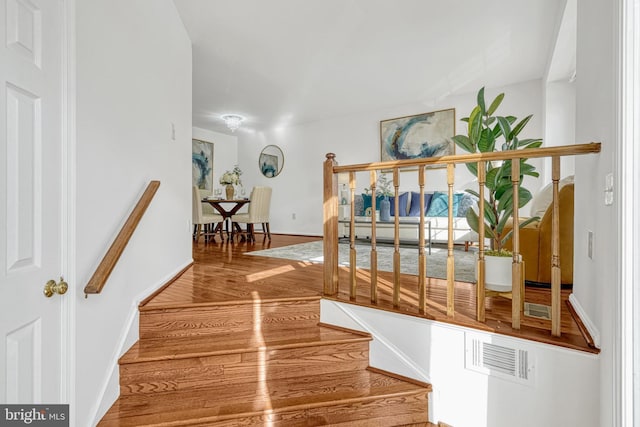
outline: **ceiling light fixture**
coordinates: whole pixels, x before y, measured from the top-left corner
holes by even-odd
[[[226,126],[233,132],[239,128],[241,124],[245,119],[245,118],[239,115],[235,114],[226,114],[221,116],[221,117],[225,122]]]

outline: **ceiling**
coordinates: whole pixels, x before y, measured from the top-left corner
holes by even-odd
[[[294,0],[174,0],[193,44],[193,126],[229,133],[220,117],[224,113],[236,113],[247,117],[240,131],[262,131],[359,112],[376,110],[409,103],[421,102],[429,106],[450,95],[476,91],[481,86],[500,86],[544,77],[549,65],[565,2],[561,0]]]

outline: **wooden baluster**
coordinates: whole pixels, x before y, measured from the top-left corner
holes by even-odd
[[[422,315],[426,313],[426,287],[425,283],[426,279],[426,259],[424,237],[425,218],[424,205],[425,168],[423,166],[419,168],[418,180],[420,199],[420,220],[418,242],[418,276],[419,298],[419,311]]]
[[[560,216],[559,211],[559,191],[560,169],[560,157],[556,156],[552,158],[552,185],[553,189],[552,212],[552,239],[551,278],[551,295],[552,299],[551,308],[551,332],[553,336],[561,336],[561,272],[559,252],[560,247],[559,234],[560,229],[559,220]]]
[[[521,319],[522,301],[524,297],[522,290],[522,268],[519,251],[519,192],[520,170],[520,159],[516,158],[512,160],[512,170],[511,177],[513,188],[513,232],[512,236],[513,250],[512,277],[512,329],[520,329]]]
[[[453,228],[453,201],[454,197],[453,192],[455,169],[455,165],[452,163],[447,163],[447,170],[448,196],[448,245],[447,268],[447,316],[452,317],[454,316],[454,285],[455,265],[454,261]]]
[[[477,319],[480,323],[485,321],[485,240],[484,236],[485,232],[485,223],[484,219],[485,199],[486,165],[485,161],[480,161],[477,163],[478,177],[478,192],[480,197],[478,204],[479,211],[478,238],[479,248],[478,252],[477,269]]]
[[[393,181],[395,198],[394,199],[394,244],[393,267],[393,277],[394,281],[393,298],[393,304],[395,308],[399,308],[400,298],[400,250],[399,227],[399,187],[400,183],[399,176],[399,171],[397,167],[393,171]]]
[[[377,174],[375,170],[370,172],[370,186],[372,194],[371,201],[372,201],[371,216],[371,252],[370,256],[371,286],[371,303],[377,304],[378,299],[377,290],[377,261],[376,238],[376,188]]]
[[[355,189],[356,185],[355,174],[354,172],[349,172],[350,205],[350,299],[355,301],[356,297],[357,282],[356,275],[357,257],[355,241]]]
[[[338,180],[333,168],[337,165],[334,153],[327,153],[323,169],[323,252],[324,258],[323,289],[324,295],[336,295],[338,292],[338,241],[337,237],[338,233]]]

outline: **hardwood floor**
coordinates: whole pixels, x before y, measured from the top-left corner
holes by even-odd
[[[120,360],[120,396],[100,422],[99,426],[238,426],[318,426],[323,425],[376,426],[435,426],[428,422],[428,401],[431,385],[368,367],[370,335],[319,323],[322,282],[322,264],[246,255],[250,251],[318,240],[314,237],[274,235],[272,241],[262,242],[259,235],[255,243],[200,243],[193,246],[194,265],[140,305],[140,340]],[[403,274],[400,309],[392,308],[392,273],[379,272],[380,288],[377,308],[592,352],[565,306],[562,313],[563,337],[551,337],[550,322],[524,316],[521,330],[512,330],[510,326],[511,301],[500,297],[487,297],[487,324],[475,321],[475,289],[473,284],[455,283],[455,317],[446,316],[446,280],[428,279],[428,313],[421,315],[416,310],[417,277]],[[353,302],[348,299],[348,270],[340,270],[341,288],[336,300],[370,307],[366,270],[359,271],[358,296]],[[527,289],[524,300],[549,305],[549,290]],[[563,291],[563,299],[567,299],[569,291]]]
[[[241,254],[253,245],[207,245],[194,245],[197,261],[179,277],[140,307],[140,339],[120,360],[120,396],[100,422],[100,426],[316,426],[327,425],[372,426],[428,426],[428,397],[432,387],[428,384],[369,367],[369,334],[319,323],[320,311],[319,284],[300,277],[300,273],[284,264],[272,264],[260,258],[243,266]],[[283,244],[301,240],[282,237],[277,240]]]
[[[154,307],[196,306],[214,301],[230,303],[246,299],[262,300],[319,296],[322,292],[322,265],[305,262],[255,256],[244,256],[246,252],[320,240],[316,237],[274,235],[271,242],[262,240],[259,234],[256,243],[243,242],[230,244],[221,242],[193,245],[194,265],[166,289],[151,299],[141,310],[148,310]],[[562,337],[553,337],[550,333],[550,321],[523,315],[521,330],[511,329],[511,300],[501,297],[486,297],[486,324],[475,321],[476,302],[475,285],[457,281],[455,288],[455,317],[446,316],[446,281],[432,278],[427,280],[427,316],[420,315],[417,310],[417,277],[403,274],[400,308],[394,309],[392,302],[392,272],[378,272],[380,284],[378,308],[418,317],[428,317],[440,321],[590,352],[597,353],[597,349],[589,346],[566,305],[570,291],[562,290]],[[348,269],[340,269],[340,292],[336,300],[364,306],[372,306],[369,295],[368,270],[362,270],[358,276],[358,294],[355,301],[350,301],[348,293]],[[545,305],[551,305],[550,290],[526,287],[525,301]]]

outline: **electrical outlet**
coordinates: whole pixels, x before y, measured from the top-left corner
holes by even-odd
[[[176,133],[175,124],[173,122],[170,124],[171,130],[171,138],[174,142],[176,139]]]
[[[588,257],[591,259],[593,259],[593,239],[594,235],[593,231],[589,230],[588,231]]]
[[[292,213],[292,220],[296,220],[296,213]]]

